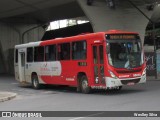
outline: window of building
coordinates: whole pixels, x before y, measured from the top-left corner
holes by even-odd
[[[70,43],[62,43],[64,44],[59,44],[58,47],[58,60],[70,60]]]
[[[45,49],[45,60],[48,61],[55,61],[56,59],[56,45],[48,45],[50,46],[46,46]]]
[[[86,41],[76,41],[78,42],[73,42],[72,45],[72,59],[75,60],[82,60],[86,59]]]
[[[33,62],[33,48],[31,47],[29,48],[27,48],[27,62]]]
[[[36,62],[40,62],[44,61],[44,47],[42,46],[38,47],[35,47],[34,50],[34,61]]]

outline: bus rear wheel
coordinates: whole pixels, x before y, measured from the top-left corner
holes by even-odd
[[[38,76],[36,75],[32,75],[32,87],[35,89],[40,89],[41,87],[41,85],[39,83]]]
[[[81,78],[81,85],[80,83],[81,87],[80,85],[81,89],[82,93],[83,93],[87,94],[91,92],[91,89],[88,85],[88,80],[86,76],[84,74]]]
[[[117,91],[120,91],[122,88],[122,86],[118,86],[120,87],[117,87],[113,90]]]

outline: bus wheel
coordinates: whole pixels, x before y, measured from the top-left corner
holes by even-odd
[[[35,89],[40,89],[40,84],[39,83],[38,76],[37,75],[33,75],[32,78],[32,87]]]
[[[120,87],[117,87],[113,90],[117,91],[120,91],[122,88],[122,86],[118,86]]]
[[[81,89],[82,93],[88,94],[89,92],[90,94],[91,89],[88,85],[88,81],[86,76],[84,74],[81,78]]]

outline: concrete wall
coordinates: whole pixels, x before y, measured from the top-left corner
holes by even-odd
[[[0,21],[0,73],[5,73],[14,74],[14,46],[18,44],[21,44],[22,38],[22,34],[27,30],[35,26],[38,26],[35,24],[20,24],[2,23]],[[41,27],[36,29],[35,29],[27,33],[24,37],[24,41],[25,43],[33,41],[37,41],[41,40],[41,39],[44,34],[45,30]]]
[[[107,2],[104,0],[94,0],[93,4],[92,6],[88,6],[86,3],[86,0],[78,0],[79,3],[86,15],[90,21],[92,25],[95,32],[100,31],[104,31],[112,29],[118,29],[132,31],[139,32],[143,43],[144,39],[144,36],[146,27],[148,23],[148,20],[136,9],[127,2],[128,1],[122,0],[120,2],[116,3],[116,9],[111,9],[107,6]],[[138,7],[150,18],[153,12],[154,11],[149,11],[147,10],[145,5],[140,4],[140,7],[138,3]],[[136,2],[135,3],[136,5]]]

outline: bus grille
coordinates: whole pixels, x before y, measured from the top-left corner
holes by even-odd
[[[140,78],[136,79],[130,80],[121,80],[121,82],[123,85],[127,85],[129,83],[138,83],[140,80]]]
[[[121,74],[126,73],[130,73],[141,72],[142,69],[137,69],[139,70],[116,70],[117,73]]]

